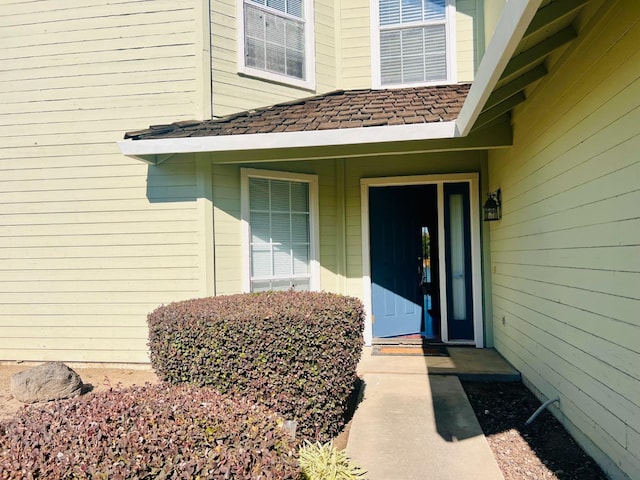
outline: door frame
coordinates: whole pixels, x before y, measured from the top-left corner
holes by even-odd
[[[438,217],[439,261],[442,268],[439,269],[440,295],[441,305],[445,306],[447,296],[446,281],[444,227],[444,183],[461,183],[465,182],[469,184],[471,245],[471,262],[474,341],[449,341],[447,315],[446,307],[441,309],[441,338],[444,343],[474,345],[478,348],[484,348],[483,313],[480,230],[479,177],[478,172],[436,175],[424,175],[366,178],[361,178],[361,211],[363,286],[363,300],[366,316],[364,335],[365,345],[371,345],[373,338],[370,247],[369,202],[369,188],[388,186],[401,186],[435,184],[437,188]]]

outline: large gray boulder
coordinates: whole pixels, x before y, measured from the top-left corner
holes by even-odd
[[[78,374],[62,362],[49,362],[34,367],[28,370],[19,372],[13,375],[11,379],[11,394],[18,400],[24,403],[31,403],[62,399],[78,396],[82,393],[83,382]]]

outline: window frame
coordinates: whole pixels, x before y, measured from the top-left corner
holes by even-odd
[[[251,292],[251,245],[249,191],[249,178],[256,178],[307,183],[309,188],[309,238],[310,242],[309,251],[309,291],[320,291],[320,261],[319,248],[320,244],[319,233],[319,207],[318,176],[314,174],[307,174],[248,168],[241,168],[241,218],[242,240],[242,291],[246,293]]]
[[[237,63],[238,73],[244,75],[278,83],[311,90],[315,90],[316,85],[315,58],[314,8],[313,0],[303,0],[303,16],[302,21],[304,24],[304,52],[305,58],[303,68],[305,75],[305,79],[300,79],[293,77],[248,66],[245,63],[245,46],[244,5],[248,2],[255,6],[265,8],[277,12],[277,11],[253,2],[250,0],[237,0],[238,54]]]
[[[374,89],[399,88],[405,88],[423,86],[445,85],[457,83],[456,42],[456,0],[446,0],[444,21],[420,22],[409,23],[398,27],[385,27],[381,28],[379,17],[379,6],[380,0],[371,0],[370,6],[371,20],[371,44],[372,84]],[[447,79],[430,82],[418,82],[404,83],[382,84],[381,65],[380,32],[383,30],[397,30],[437,24],[445,24],[445,30],[447,74]]]

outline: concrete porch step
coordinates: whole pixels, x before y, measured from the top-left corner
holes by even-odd
[[[516,382],[521,380],[520,373],[512,366],[494,349],[479,349],[471,347],[447,346],[449,356],[420,356],[372,355],[372,347],[365,347],[362,358],[358,366],[358,372],[361,376],[367,373],[387,373],[433,375],[454,375],[463,380],[478,381]]]

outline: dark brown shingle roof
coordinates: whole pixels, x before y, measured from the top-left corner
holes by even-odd
[[[263,133],[304,131],[441,122],[455,120],[463,104],[471,84],[450,85],[382,90],[362,90],[338,91],[254,110],[246,111],[220,118],[203,121],[187,121],[164,125],[152,126],[148,129],[125,133],[125,139],[153,139],[250,134]]]

